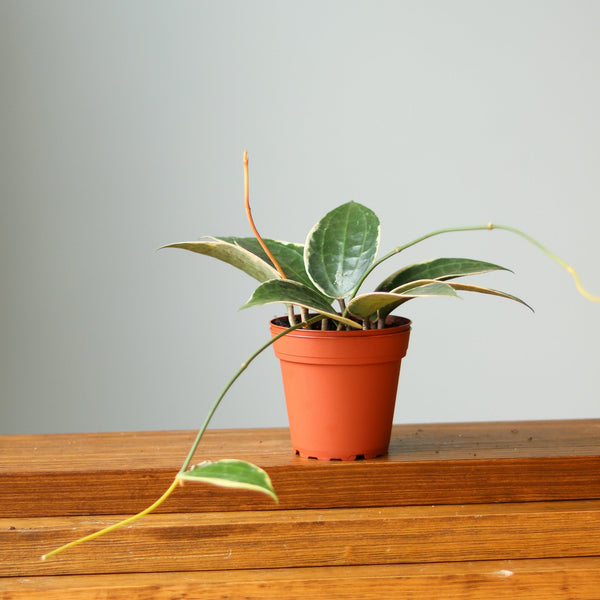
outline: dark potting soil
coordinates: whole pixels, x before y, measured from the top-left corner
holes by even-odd
[[[281,317],[273,319],[273,323],[278,326],[288,328],[289,326],[289,322],[288,317]],[[399,323],[396,317],[387,317],[384,329],[395,327],[403,323]],[[326,330],[331,331],[337,330],[337,323],[330,319],[326,319],[327,326]],[[306,329],[315,330],[323,330],[322,323],[321,321],[313,324]],[[352,317],[348,317],[351,319],[362,327],[362,322]],[[311,314],[310,313],[309,319],[317,315]],[[349,327],[343,326],[345,330],[350,329]],[[299,315],[295,315],[299,319]]]

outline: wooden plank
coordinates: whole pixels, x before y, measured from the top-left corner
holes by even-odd
[[[277,569],[268,570],[171,573],[15,578],[0,580],[0,600],[123,600],[172,600],[186,598],[201,600],[225,599],[268,600],[330,600],[334,598],[349,600],[380,600],[384,598],[430,600],[448,599],[470,600],[597,600],[600,587],[600,558],[595,558],[559,559],[403,565]]]
[[[201,444],[198,461],[232,457],[247,459],[267,469],[281,499],[279,510],[429,504],[512,502],[600,498],[600,418],[590,420],[395,426],[389,456],[351,463],[313,461],[292,455],[287,429],[274,429],[209,431]],[[120,514],[137,512],[152,502],[168,487],[191,445],[194,431],[47,435],[0,436],[0,517],[17,517]],[[160,510],[164,512],[199,512],[245,510],[272,510],[276,508],[268,498],[249,492],[233,493],[199,485],[179,489]]]
[[[21,519],[0,519],[0,576],[19,576],[71,574],[252,569],[406,563],[600,556],[600,500],[539,503],[396,507],[352,509],[262,511],[150,515],[132,526],[124,528],[41,563],[40,555],[58,546],[113,522],[107,517],[68,517]]]
[[[573,420],[405,425],[394,425],[390,451],[387,456],[375,460],[397,462],[456,460],[470,459],[475,455],[486,459],[589,456],[600,454],[600,419]],[[196,431],[147,431],[143,432],[119,432],[25,435],[0,435],[0,470],[7,474],[20,474],[26,464],[30,472],[48,473],[69,470],[79,471],[93,467],[103,470],[122,469],[124,461],[141,468],[174,469],[182,463],[195,436]],[[287,428],[209,430],[201,443],[198,460],[215,460],[230,452],[245,460],[258,460],[266,466],[293,465],[305,460],[293,456]],[[329,462],[307,460],[312,464],[326,466]]]

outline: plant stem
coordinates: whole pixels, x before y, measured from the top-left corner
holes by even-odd
[[[590,294],[582,285],[576,270],[537,241],[523,232],[508,226],[504,226],[494,225],[490,223],[488,227],[490,229],[496,228],[508,231],[517,234],[538,248],[568,272],[573,277],[577,290],[587,299],[594,302],[600,302],[600,297]]]
[[[296,319],[294,311],[294,305],[292,304],[286,304],[287,311],[288,315],[288,321],[290,326],[292,326],[296,324]]]
[[[43,561],[65,550],[73,547],[87,541],[90,541],[105,534],[131,523],[139,519],[153,511],[165,501],[171,494],[179,482],[177,476],[174,481],[163,495],[154,503],[142,511],[128,518],[91,534],[68,543],[42,556]]]
[[[265,252],[275,268],[284,280],[286,276],[270,250],[260,235],[253,220],[249,201],[249,184],[248,161],[248,155],[246,150],[243,155],[244,177],[245,205],[246,214],[251,228],[260,245]]]
[[[344,316],[346,316],[348,311],[347,310],[344,298],[338,298],[338,302],[340,306],[340,313]],[[344,326],[342,322],[340,321],[337,325],[337,329],[335,330],[339,331],[343,329],[345,330],[349,330],[349,326]]]
[[[283,336],[299,328],[309,326],[323,318],[319,315],[309,320],[305,323],[301,322],[289,327],[263,344],[254,352],[250,356],[240,367],[228,382],[221,392],[211,408],[206,418],[204,423],[199,431],[193,444],[179,472],[180,473],[186,470],[190,463],[201,439],[209,423],[223,398],[229,390],[233,384],[252,362],[256,358],[266,349]]]
[[[200,441],[221,401],[233,384],[247,368],[253,360],[276,341],[285,335],[301,327],[307,327],[322,319],[322,316],[318,315],[303,323],[299,323],[286,329],[263,344],[254,352],[246,360],[227,383],[212,406],[202,426],[199,431],[183,464],[170,486],[160,498],[151,505],[142,511],[126,519],[93,533],[68,543],[42,556],[42,560],[52,557],[65,550],[71,548],[84,542],[92,540],[133,522],[151,513],[163,503],[173,492],[180,481],[179,477],[188,467],[195,453]]]
[[[259,233],[254,222],[251,212],[249,197],[249,179],[248,156],[247,151],[244,151],[243,157],[244,179],[244,192],[245,210],[247,219],[255,237],[273,265],[283,279],[287,279],[285,273]],[[292,304],[287,304],[288,320],[290,325],[295,325],[296,321],[294,313],[294,308]]]
[[[583,296],[592,301],[596,302],[600,302],[600,297],[594,296],[585,290],[581,284],[577,273],[575,269],[550,251],[544,246],[528,235],[518,229],[506,226],[489,223],[485,225],[440,229],[422,236],[404,245],[399,246],[373,263],[358,283],[350,297],[352,300],[356,295],[360,287],[373,270],[382,263],[393,256],[429,238],[447,233],[490,230],[497,229],[507,231],[517,235],[523,238],[535,246],[557,263],[573,276],[577,289]]]

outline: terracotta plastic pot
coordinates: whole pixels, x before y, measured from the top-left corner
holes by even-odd
[[[346,331],[296,330],[278,339],[273,345],[275,353],[280,360],[292,444],[295,451],[303,457],[334,460],[354,460],[358,458],[373,458],[387,453],[390,440],[401,360],[407,352],[411,322],[402,317],[388,317],[388,323],[394,325],[385,329]],[[287,329],[276,323],[282,319],[274,319],[271,323],[272,337]]]

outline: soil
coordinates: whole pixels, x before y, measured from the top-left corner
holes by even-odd
[[[404,319],[400,317],[388,316],[384,328],[396,327],[405,323]],[[289,328],[289,321],[287,316],[285,317],[280,317],[273,320],[274,324],[281,327]],[[330,319],[327,319],[327,330],[332,331],[337,330],[337,323]],[[308,329],[315,330],[322,330],[322,322],[317,322],[309,327]],[[350,316],[349,318],[362,326],[362,322],[359,320]],[[310,314],[309,319],[317,315],[314,314]],[[349,329],[345,325],[343,330]],[[299,315],[295,315],[299,319]]]

